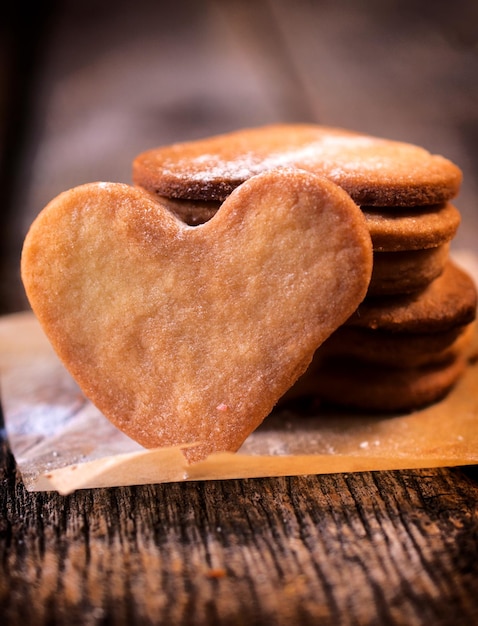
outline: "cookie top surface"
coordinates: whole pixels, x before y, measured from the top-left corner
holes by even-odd
[[[451,199],[458,193],[462,177],[460,169],[450,161],[412,144],[388,140],[341,129],[315,125],[290,125],[284,124],[241,130],[201,140],[174,144],[150,150],[138,155],[133,163],[133,180],[135,184],[164,196],[196,200],[223,200],[240,184],[255,174],[279,167],[295,167],[325,176],[347,191],[357,204],[377,206],[407,206],[435,204]]]
[[[347,322],[348,325],[374,329],[379,329],[397,332],[425,333],[430,332],[440,332],[472,322],[476,318],[477,296],[476,287],[471,277],[454,263],[449,261],[442,274],[421,292],[403,296],[387,296],[378,298],[366,298]]]
[[[22,277],[30,303],[52,345],[87,397],[121,430],[146,447],[199,444],[191,453],[196,459],[218,450],[236,450],[308,365],[317,346],[351,315],[365,295],[372,270],[372,245],[362,212],[344,191],[326,179],[296,170],[281,169],[251,178],[232,193],[210,221],[194,228],[186,225],[140,189],[116,183],[94,183],[69,190],[53,200],[37,217],[25,239],[22,257]]]

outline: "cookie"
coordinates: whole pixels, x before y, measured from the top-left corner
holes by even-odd
[[[217,212],[221,206],[221,202],[215,202],[184,200],[162,196],[151,194],[159,202],[165,206],[181,220],[188,225],[195,226],[202,224],[210,220]]]
[[[53,200],[37,217],[25,239],[22,257],[22,277],[30,303],[54,349],[86,395],[112,423],[145,447],[185,445],[184,455],[192,462],[216,451],[234,451],[263,420],[280,397],[306,369],[317,347],[352,314],[366,293],[371,274],[372,260],[371,238],[362,213],[345,192],[330,181],[305,172],[283,169],[256,175],[233,191],[210,222],[194,228],[186,225],[140,189],[117,183],[92,183],[69,190]]]
[[[192,200],[223,201],[236,187],[255,174],[279,167],[295,167],[325,176],[347,191],[357,204],[373,206],[407,207],[436,204],[450,200],[458,193],[462,178],[461,170],[450,161],[412,144],[383,139],[342,129],[316,125],[284,124],[241,130],[201,140],[174,144],[150,150],[138,155],[133,163],[133,183],[162,196]]]
[[[318,350],[318,359],[331,358],[353,359],[362,362],[402,368],[414,367],[447,361],[465,353],[470,347],[476,332],[476,323],[473,322],[462,327],[457,327],[446,331],[430,333],[413,333],[384,331],[379,329],[375,330],[346,326],[339,328]]]
[[[389,252],[419,250],[438,247],[451,241],[457,232],[461,219],[460,213],[456,207],[450,203],[445,203],[428,207],[414,207],[400,210],[383,207],[361,207],[365,215],[372,239],[374,251],[385,251]]]
[[[466,366],[466,359],[461,355],[453,359],[435,364],[410,368],[396,368],[351,361],[329,361],[318,371],[314,382],[313,391],[321,400],[334,405],[361,411],[385,413],[406,412],[419,409],[438,401],[446,396],[462,375]]]
[[[374,252],[374,261],[372,277],[367,296],[407,294],[422,290],[436,278],[441,275],[449,259],[449,244],[444,244],[438,247],[419,250],[388,252]]]
[[[439,332],[466,325],[474,320],[476,315],[477,295],[475,284],[469,275],[449,259],[442,274],[422,291],[417,293],[399,296],[366,298],[346,323],[350,326],[373,329],[380,329],[393,332],[427,333]]]

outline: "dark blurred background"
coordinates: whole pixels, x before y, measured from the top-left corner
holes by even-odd
[[[345,127],[422,145],[455,161],[464,171],[465,181],[457,203],[464,221],[453,246],[475,250],[478,233],[478,3],[474,0],[436,1],[388,0],[345,1],[279,0],[176,0],[172,3],[149,0],[60,1],[12,2],[3,11],[0,27],[0,182],[2,194],[0,209],[0,314],[27,308],[19,276],[19,259],[23,238],[32,220],[49,200],[64,190],[81,183],[98,180],[131,182],[131,162],[136,154],[153,146],[271,122],[314,122]]]

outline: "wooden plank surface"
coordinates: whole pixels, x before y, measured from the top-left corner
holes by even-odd
[[[478,573],[478,487],[476,470],[467,469],[340,474],[286,478],[221,481],[82,491],[66,497],[45,493],[28,494],[16,477],[14,465],[3,440],[0,459],[2,487],[0,494],[0,603],[3,624],[182,624],[186,625],[247,624],[408,624],[461,625],[477,623],[478,611],[476,584]]]
[[[105,2],[48,1],[26,15],[23,5],[11,3],[0,26],[0,128],[2,205],[0,215],[0,302],[2,314],[26,308],[18,272],[21,242],[31,220],[48,200],[70,186],[97,179],[129,181],[133,155],[155,145],[273,121],[318,121],[419,143],[456,161],[464,170],[465,182],[457,203],[465,219],[455,244],[476,249],[478,178],[478,88],[477,3],[461,0],[452,3],[417,3],[409,0],[322,2],[297,1],[181,0],[169,4],[149,0]],[[70,496],[25,492],[4,435],[0,447],[0,624],[279,624],[470,625],[478,622],[478,475],[474,468],[364,473],[192,483],[80,491]]]

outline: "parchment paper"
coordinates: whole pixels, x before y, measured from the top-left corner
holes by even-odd
[[[56,490],[64,495],[77,489],[191,480],[221,479],[463,465],[478,463],[478,364],[474,363],[447,398],[431,407],[411,414],[395,416],[371,416],[317,411],[312,415],[290,410],[275,411],[247,440],[239,452],[217,454],[198,464],[187,465],[180,448],[146,450],[120,432],[86,399],[56,357],[33,314],[28,312],[0,318],[0,375],[2,403],[9,442],[27,490]]]

